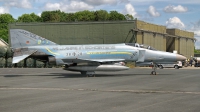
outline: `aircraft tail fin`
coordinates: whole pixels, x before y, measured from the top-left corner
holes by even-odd
[[[10,29],[10,33],[11,47],[14,48],[21,48],[31,46],[46,45],[57,45],[57,44],[51,41],[37,35],[25,30],[21,29]]]

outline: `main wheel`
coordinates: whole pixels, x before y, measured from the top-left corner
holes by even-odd
[[[93,72],[81,71],[82,76],[83,75],[86,75],[88,77],[95,77],[95,72]]]
[[[161,65],[157,66],[161,69],[163,69],[163,66]]]
[[[175,65],[174,67],[175,69],[179,69],[178,65]]]
[[[94,77],[94,74],[88,74],[88,77]]]

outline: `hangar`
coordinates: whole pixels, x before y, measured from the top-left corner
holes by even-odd
[[[149,45],[155,47],[156,49],[165,51],[170,52],[176,51],[179,54],[181,54],[187,57],[188,58],[190,58],[190,56],[194,56],[194,43],[196,39],[194,37],[194,32],[190,32],[178,29],[172,28],[174,29],[167,29],[166,26],[162,26],[149,23],[147,23],[143,21],[136,20],[136,29],[134,30],[138,41],[136,42]]]

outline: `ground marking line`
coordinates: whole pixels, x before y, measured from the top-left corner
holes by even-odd
[[[160,91],[148,90],[150,91],[142,90],[109,90],[93,89],[76,89],[60,88],[7,88],[3,87],[1,88],[0,89],[1,90],[47,90],[62,91],[95,91],[99,92],[97,91],[102,92],[122,92],[137,93],[154,93],[169,94],[193,94],[200,95],[200,92],[196,92],[184,91]]]

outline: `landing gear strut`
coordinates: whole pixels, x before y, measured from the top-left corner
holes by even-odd
[[[152,71],[150,75],[157,75],[156,71],[157,67],[157,66],[154,62],[153,64]]]

